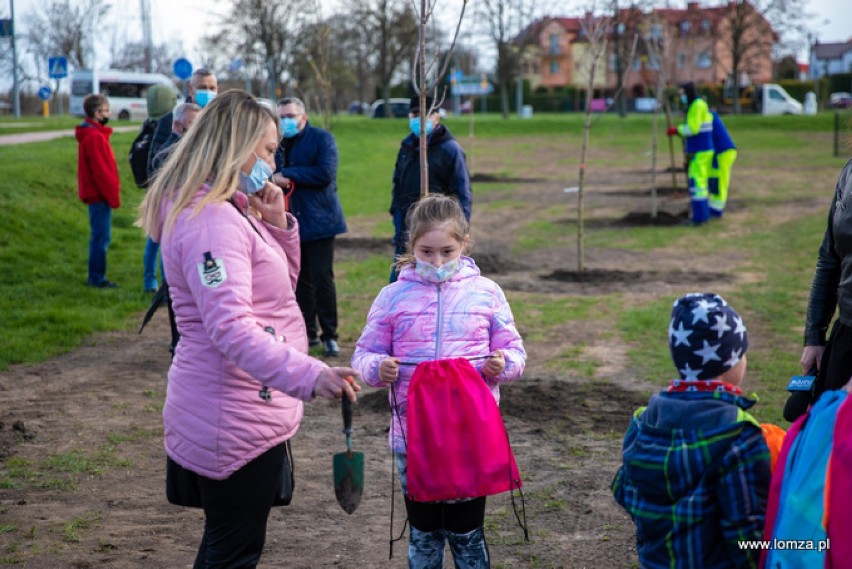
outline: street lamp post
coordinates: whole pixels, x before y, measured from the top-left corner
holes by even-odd
[[[10,14],[12,29],[11,37],[13,72],[13,99],[14,115],[16,119],[19,119],[21,115],[20,102],[20,93],[18,75],[18,64],[16,47],[14,5],[14,0],[10,0]]]

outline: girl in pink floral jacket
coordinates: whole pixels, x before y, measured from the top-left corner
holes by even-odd
[[[462,255],[469,242],[468,225],[460,206],[453,198],[435,195],[419,201],[410,214],[408,252],[399,259],[400,274],[398,281],[383,288],[374,302],[352,359],[352,366],[360,372],[365,383],[374,387],[390,387],[392,414],[389,441],[397,463],[411,528],[409,554],[410,565],[416,567],[442,567],[445,539],[449,542],[457,567],[489,567],[489,561],[483,531],[485,497],[457,502],[416,502],[408,499],[406,484],[407,458],[405,444],[407,393],[416,362],[449,358],[469,358],[499,403],[499,384],[520,378],[524,369],[526,354],[509,305],[501,288],[493,281],[481,275],[473,260]]]

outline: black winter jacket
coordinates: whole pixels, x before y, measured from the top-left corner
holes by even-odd
[[[836,308],[838,309],[838,320],[847,327],[852,327],[852,159],[843,168],[837,182],[835,194],[829,211],[827,227],[819,253],[808,305],[804,337],[804,345],[825,346],[827,331]]]
[[[427,149],[429,180],[429,191],[457,197],[468,221],[470,220],[472,199],[470,181],[464,151],[445,126],[440,123],[429,137],[427,143]],[[397,211],[407,212],[410,206],[420,199],[419,138],[412,133],[403,140],[397,158],[393,178],[392,200],[390,212],[392,215]]]

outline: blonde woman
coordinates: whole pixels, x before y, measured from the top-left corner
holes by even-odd
[[[279,492],[287,456],[284,444],[296,433],[303,415],[303,403],[317,396],[332,399],[344,396],[354,401],[360,388],[351,378],[358,374],[350,368],[332,368],[306,354],[308,345],[304,322],[294,292],[300,267],[298,222],[285,211],[282,189],[269,182],[278,143],[277,116],[248,93],[233,89],[217,97],[201,112],[190,131],[178,142],[152,184],[141,207],[139,224],[160,244],[180,337],[168,375],[168,386],[163,414],[165,443],[170,475],[178,471],[182,492],[196,496],[200,503],[180,502],[204,508],[205,526],[194,567],[256,567],[263,550],[268,515]]]

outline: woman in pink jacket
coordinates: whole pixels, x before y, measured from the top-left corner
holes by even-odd
[[[389,387],[392,412],[389,442],[396,461],[410,525],[409,566],[418,569],[443,568],[444,548],[448,540],[457,568],[465,569],[490,567],[490,561],[483,531],[485,496],[464,500],[425,502],[411,499],[407,484],[408,456],[407,412],[414,363],[466,357],[473,364],[495,399],[499,403],[499,384],[520,378],[525,366],[526,354],[510,308],[502,290],[496,283],[481,275],[473,260],[463,254],[469,242],[467,221],[458,202],[450,197],[435,195],[420,200],[409,214],[409,251],[398,260],[399,280],[382,289],[372,306],[352,359],[352,365],[361,372],[364,382],[374,387]],[[462,432],[447,436],[465,436]]]
[[[262,554],[269,512],[281,488],[285,462],[285,443],[296,433],[303,415],[303,402],[318,396],[333,399],[345,396],[354,402],[359,386],[350,378],[356,374],[351,368],[333,368],[307,355],[306,329],[294,292],[300,265],[297,220],[284,210],[283,190],[269,182],[278,143],[277,117],[247,92],[232,90],[214,99],[176,146],[142,202],[140,224],[160,244],[180,337],[170,368],[164,411],[165,449],[170,461],[169,473],[178,472],[187,492],[200,495],[198,506],[204,507],[205,527],[194,568],[255,568]]]

